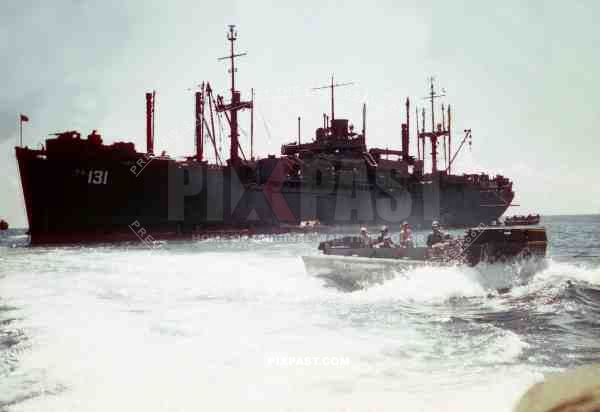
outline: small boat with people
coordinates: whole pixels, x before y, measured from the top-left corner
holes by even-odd
[[[372,239],[364,226],[358,235],[342,237],[319,243],[318,249],[322,254],[302,257],[306,270],[311,273],[322,274],[330,273],[347,275],[354,280],[368,276],[372,276],[374,272],[396,272],[424,266],[444,266],[463,265],[471,267],[481,264],[509,263],[522,260],[541,259],[545,257],[547,248],[547,235],[544,227],[477,226],[467,229],[463,236],[454,237],[444,232],[438,221],[433,221],[431,233],[427,237],[426,245],[416,245],[409,226],[405,221],[401,226],[399,241],[395,243],[387,226],[382,227],[378,237]]]
[[[526,216],[524,215],[519,215],[509,216],[504,219],[504,224],[507,226],[517,226],[538,225],[540,222],[540,215],[538,214],[534,215],[530,214]]]

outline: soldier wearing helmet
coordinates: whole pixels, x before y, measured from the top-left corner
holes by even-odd
[[[360,234],[359,238],[363,245],[368,247],[371,246],[371,239],[368,233],[368,230],[366,226],[362,226],[360,230]]]
[[[391,234],[390,233],[387,225],[383,225],[380,232],[379,236],[377,240],[377,247],[383,247],[387,248],[395,246],[391,238]]]
[[[444,234],[441,229],[440,225],[438,221],[432,221],[432,233],[429,234],[427,238],[427,246],[432,247],[437,244],[443,243],[445,240],[449,239],[449,235]]]

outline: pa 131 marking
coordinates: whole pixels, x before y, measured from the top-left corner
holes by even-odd
[[[97,185],[106,185],[108,182],[109,170],[95,170],[93,169],[88,171],[84,170],[77,169],[74,174],[77,176],[87,176],[87,183]]]
[[[88,173],[88,184],[107,184],[108,176],[108,171],[106,170],[89,170]]]

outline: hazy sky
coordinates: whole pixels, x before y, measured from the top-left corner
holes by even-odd
[[[424,105],[428,76],[434,75],[454,109],[455,142],[464,128],[473,129],[473,149],[460,154],[454,171],[484,171],[508,175],[515,183],[517,208],[509,209],[509,213],[536,211],[543,213],[600,213],[599,126],[600,31],[596,21],[600,11],[598,2],[434,1],[329,2],[321,0],[291,1],[128,1],[5,1],[0,6],[0,83],[0,137],[1,183],[0,215],[14,226],[27,226],[14,152],[18,136],[18,113],[26,113],[31,121],[25,126],[24,139],[29,146],[39,146],[48,133],[76,128],[86,134],[97,128],[107,142],[133,140],[140,151],[144,151],[144,91],[158,90],[157,148],[178,156],[193,153],[193,94],[187,89],[207,79],[219,93],[228,93],[227,64],[216,59],[227,54],[226,25],[237,24],[239,35],[238,48],[249,53],[239,60],[238,88],[247,96],[252,86],[256,92],[255,153],[278,153],[281,145],[296,137],[296,117],[301,114],[304,139],[314,136],[314,129],[320,125],[322,113],[329,110],[328,93],[309,90],[326,83],[333,72],[339,81],[355,81],[355,85],[337,90],[336,117],[348,117],[359,126],[362,101],[368,104],[368,145],[399,146],[404,97],[411,96],[413,103]]]

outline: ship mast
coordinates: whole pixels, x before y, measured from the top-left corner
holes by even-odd
[[[231,98],[229,106],[220,102],[217,106],[217,112],[229,111],[230,139],[230,157],[229,161],[232,166],[239,162],[239,132],[237,111],[247,108],[251,109],[254,102],[242,102],[240,96],[240,92],[235,89],[235,58],[246,55],[246,53],[235,53],[235,42],[237,39],[237,31],[235,31],[235,25],[229,25],[229,30],[227,38],[230,43],[230,55],[218,59],[221,60],[230,59],[230,67],[229,71],[231,75]]]
[[[366,102],[363,102],[362,113],[362,133],[363,145],[366,145]]]
[[[423,128],[418,137],[422,139],[423,143],[423,159],[425,156],[425,139],[429,137],[431,144],[432,174],[438,173],[437,160],[437,148],[438,138],[447,136],[449,132],[441,127],[443,126],[438,124],[436,128],[435,119],[435,110],[434,103],[436,98],[444,97],[445,93],[439,94],[435,92],[434,81],[434,77],[430,77],[430,91],[429,96],[424,99],[430,100],[431,110],[431,132],[425,132],[424,123],[422,126]],[[423,112],[423,124],[424,122],[424,110]]]
[[[205,86],[204,81],[200,87],[200,91],[195,91],[195,129],[196,151],[196,160],[200,162],[203,161],[204,141],[204,127],[205,121],[204,117],[205,97]]]

